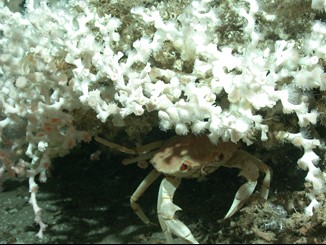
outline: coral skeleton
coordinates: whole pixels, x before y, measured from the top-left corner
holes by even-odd
[[[326,0],[302,1],[299,10],[288,1],[272,2],[261,0],[221,1],[205,0],[181,1],[160,1],[147,5],[135,0],[126,13],[119,13],[117,1],[75,0],[28,0],[24,1],[2,0],[0,4],[0,182],[5,176],[24,176],[29,179],[30,201],[35,213],[35,221],[41,227],[36,236],[42,238],[46,225],[42,220],[41,211],[36,198],[38,190],[36,178],[43,182],[47,180],[49,168],[54,158],[67,155],[79,142],[90,142],[95,135],[124,130],[133,140],[155,128],[165,131],[172,130],[178,135],[207,134],[212,143],[216,144],[221,141],[241,142],[247,145],[258,144],[265,146],[277,146],[288,143],[303,150],[303,155],[298,157],[298,166],[307,172],[305,180],[312,185],[307,193],[310,203],[306,208],[306,215],[311,215],[321,203],[317,196],[325,194],[325,174],[322,170],[325,146],[325,103],[320,102],[325,95],[326,85]],[[293,18],[289,20],[284,13],[280,13],[279,8],[287,9]],[[294,118],[287,123],[276,119],[281,116]],[[307,129],[313,131],[311,135],[306,134]],[[141,120],[129,120],[137,117]]]

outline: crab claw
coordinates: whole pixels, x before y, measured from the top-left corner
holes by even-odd
[[[260,160],[246,152],[239,149],[234,156],[228,161],[225,167],[233,167],[241,169],[239,176],[243,176],[248,181],[240,187],[236,194],[232,204],[229,210],[225,216],[224,219],[228,218],[235,214],[240,209],[253,193],[257,184],[257,180],[259,176],[259,172],[263,172],[265,175],[260,191],[260,196],[266,200],[268,196],[271,178],[271,173],[269,167],[264,163]]]
[[[173,203],[173,198],[175,191],[179,185],[182,179],[174,177],[166,176],[162,181],[159,190],[157,209],[158,211],[158,218],[165,237],[168,243],[174,243],[172,236],[173,234],[193,244],[198,244],[197,240],[194,237],[191,232],[185,224],[179,220],[175,218],[175,212],[182,209]]]

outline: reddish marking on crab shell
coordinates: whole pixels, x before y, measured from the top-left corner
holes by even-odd
[[[191,165],[189,162],[185,161],[186,162],[183,162],[179,169],[180,171],[184,171],[188,169]]]
[[[184,163],[183,162],[179,169],[181,171],[183,171],[187,169],[189,167]]]

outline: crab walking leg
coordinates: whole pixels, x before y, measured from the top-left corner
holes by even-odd
[[[140,155],[135,157],[123,159],[122,162],[123,165],[127,165],[136,162],[149,159],[156,153],[154,152],[149,152],[152,150],[156,149],[160,147],[164,141],[160,140],[161,141],[156,141],[133,149],[127,148],[123,146],[109,141],[98,136],[94,136],[94,139],[98,142],[112,149],[115,149],[120,151],[124,153],[135,155],[138,154],[142,154]]]
[[[121,145],[119,145],[104,139],[98,136],[94,136],[94,139],[98,142],[112,149],[115,149],[120,151],[124,153],[131,154],[137,154],[137,153],[134,149],[130,149],[125,147]]]
[[[151,159],[156,152],[151,150],[153,150],[156,149],[160,147],[164,141],[160,140],[161,141],[157,141],[141,146],[137,147],[134,149],[137,154],[139,154],[138,156],[130,158],[123,159],[122,162],[123,165],[126,165],[140,161]]]
[[[145,224],[149,224],[150,222],[147,216],[146,216],[141,208],[137,202],[139,199],[152,183],[159,177],[161,173],[160,173],[155,169],[150,172],[140,184],[137,188],[133,194],[130,199],[130,203],[131,207],[136,214]]]
[[[141,146],[136,147],[135,149],[136,153],[141,154],[145,153],[147,152],[158,148],[163,144],[164,140],[158,140],[160,141],[155,141],[151,143],[146,144]]]
[[[233,202],[230,209],[227,213],[224,218],[228,218],[235,214],[243,205],[247,199],[251,196],[257,184],[257,180],[259,176],[259,171],[264,172],[265,176],[262,184],[261,191],[260,195],[265,199],[267,199],[271,177],[270,171],[268,166],[264,163],[255,157],[244,151],[239,150],[225,165],[225,167],[235,167],[241,170],[238,176],[242,176],[247,179],[247,183],[243,184],[239,189],[236,194]]]
[[[173,198],[175,191],[178,187],[182,179],[176,177],[166,176],[162,181],[159,190],[157,207],[158,213],[158,218],[163,232],[166,239],[168,243],[172,244],[174,243],[171,232],[172,233],[181,238],[189,242],[194,244],[198,244],[198,243],[188,228],[184,223],[177,219],[175,219],[175,212],[182,209],[173,203]]]
[[[129,158],[127,158],[123,159],[121,163],[124,165],[128,165],[139,161],[147,160],[152,158],[154,154],[153,152],[148,152],[150,153],[143,154],[135,157]]]

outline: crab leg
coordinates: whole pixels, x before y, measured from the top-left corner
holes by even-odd
[[[98,136],[94,136],[94,139],[100,143],[104,145],[109,147],[110,148],[118,150],[124,153],[131,154],[137,154],[137,152],[135,150],[127,148],[121,145],[119,145],[104,139]]]
[[[253,181],[249,181],[241,186],[237,192],[234,199],[232,204],[229,210],[225,216],[224,219],[226,219],[232,216],[242,207],[246,200],[250,197],[254,190],[258,181]]]
[[[175,218],[175,212],[182,209],[173,203],[173,198],[175,191],[179,185],[182,179],[176,177],[166,176],[162,181],[159,190],[157,207],[158,213],[158,218],[163,232],[166,239],[168,243],[172,244],[174,243],[171,232],[172,233],[181,238],[189,242],[195,244],[199,244],[194,237],[191,232],[185,224],[179,220]]]
[[[131,158],[127,158],[123,159],[121,163],[124,165],[129,165],[129,164],[145,160],[151,159],[155,152],[148,152],[148,153],[136,156]]]
[[[142,209],[137,202],[139,199],[152,183],[159,177],[161,173],[160,173],[155,169],[150,172],[140,184],[137,188],[133,194],[130,198],[130,203],[131,207],[136,214],[145,224],[149,224],[150,222],[148,218],[144,213]]]
[[[156,141],[140,146],[136,147],[135,150],[137,154],[141,154],[145,153],[154,149],[156,149],[160,147],[164,141],[165,140],[158,140],[160,141]]]
[[[267,164],[266,164],[259,159],[253,156],[247,152],[242,150],[238,150],[238,151],[242,156],[246,156],[256,166],[261,173],[262,171],[265,175],[263,180],[262,183],[259,194],[263,199],[267,200],[269,192],[271,179],[272,177],[271,171]]]
[[[270,184],[272,176],[270,169],[267,165],[258,159],[255,159],[255,164],[261,172],[265,173],[265,176],[262,182],[262,184],[260,190],[260,196],[266,200],[267,200],[269,192],[270,186]]]
[[[247,179],[247,183],[243,184],[239,189],[236,194],[233,202],[229,210],[224,218],[228,218],[235,214],[243,205],[253,192],[256,186],[259,175],[259,171],[266,173],[261,188],[260,194],[262,198],[267,199],[271,177],[271,174],[268,166],[264,163],[255,157],[244,151],[239,150],[224,166],[227,167],[235,167],[241,169],[239,176],[243,176]]]
[[[94,136],[94,139],[100,143],[112,149],[115,149],[120,151],[121,152],[134,155],[139,154],[141,154],[139,156],[130,158],[123,159],[122,162],[123,165],[127,165],[136,162],[144,160],[147,160],[151,158],[155,152],[150,152],[151,150],[156,149],[160,147],[164,141],[160,140],[161,141],[156,141],[148,144],[131,149],[118,144],[113,143],[98,136]]]

